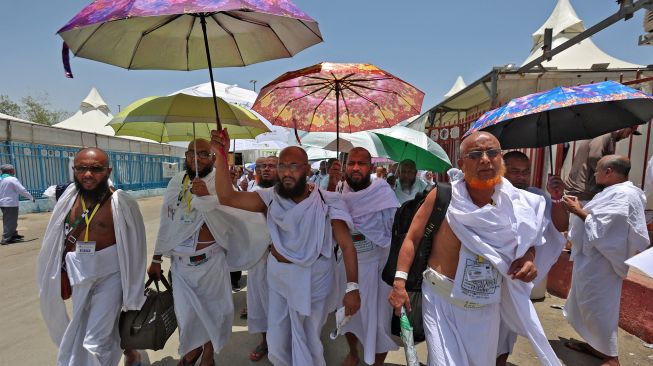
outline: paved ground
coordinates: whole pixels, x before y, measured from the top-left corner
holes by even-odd
[[[40,315],[35,278],[35,263],[41,243],[41,238],[50,216],[50,213],[24,215],[19,218],[19,230],[29,242],[0,247],[0,278],[2,282],[2,292],[0,298],[0,365],[53,365],[56,358],[57,349],[50,340]],[[578,334],[565,322],[560,310],[550,307],[554,305],[562,305],[564,300],[554,297],[547,296],[546,300],[535,304],[551,344],[566,366],[591,366],[601,364],[595,359],[566,349],[562,344],[570,338],[578,339]],[[218,365],[249,365],[248,354],[259,341],[259,337],[247,333],[246,321],[239,319],[238,314],[245,305],[246,289],[234,295],[236,313],[231,340],[216,360]],[[653,350],[644,346],[641,340],[620,330],[619,342],[622,365],[653,365]],[[145,220],[150,254],[156,235],[161,197],[139,200]],[[346,343],[342,337],[334,341],[329,340],[327,334],[334,326],[331,318],[323,333],[327,365],[339,365],[346,352]],[[153,366],[174,366],[178,361],[177,349],[178,341],[175,333],[162,351],[148,351],[147,357]],[[513,365],[538,365],[529,343],[520,338],[509,361]],[[406,365],[402,349],[388,356],[386,365]],[[421,344],[417,348],[421,362],[426,362],[425,345]],[[257,365],[271,365],[266,359]]]

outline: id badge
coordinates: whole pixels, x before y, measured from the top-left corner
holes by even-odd
[[[493,280],[494,278],[493,268],[491,264],[486,261],[481,262],[477,261],[465,267],[465,271],[466,281],[474,281]]]
[[[76,246],[76,254],[81,255],[93,255],[95,254],[96,246],[96,242],[94,241],[85,242],[81,241],[77,241]]]
[[[353,234],[352,232],[352,239],[355,249],[357,253],[361,253],[373,250],[374,248],[372,242],[367,239],[363,234],[358,232],[354,232]]]
[[[183,214],[181,216],[181,221],[184,223],[192,223],[194,222],[197,215],[197,211],[193,210],[190,212],[188,212],[184,210]]]

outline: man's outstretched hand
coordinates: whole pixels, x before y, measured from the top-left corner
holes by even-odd
[[[225,158],[230,146],[230,141],[227,129],[219,130],[221,131],[215,130],[211,130],[211,147],[213,151],[217,154],[219,154]]]

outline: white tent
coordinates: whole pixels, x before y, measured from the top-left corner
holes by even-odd
[[[458,76],[455,82],[451,88],[444,96],[446,98],[450,97],[454,95],[462,90],[466,87],[466,84],[463,79],[462,76]]]
[[[218,82],[214,82],[215,91],[217,96],[229,103],[236,104],[251,109],[256,99],[258,94],[251,90],[238,87],[236,84],[232,85]],[[210,82],[185,88],[177,91],[171,94],[177,94],[181,93],[191,95],[208,97],[213,96]]]
[[[59,123],[52,125],[56,127],[105,135],[114,136],[114,129],[106,125],[113,117],[107,105],[95,87],[93,87],[86,98],[82,101],[79,110],[71,117]]]
[[[569,0],[558,0],[557,4],[549,18],[537,31],[532,34],[532,47],[531,52],[522,65],[524,65],[536,58],[542,55],[542,47],[544,39],[544,33],[546,28],[553,28],[552,48],[556,47],[577,35],[585,30],[582,20],[578,17]],[[623,68],[635,68],[643,66],[624,61],[611,56],[607,54],[596,46],[589,37],[574,46],[554,56],[552,60],[541,63],[545,68],[570,69],[591,69],[593,65],[604,64],[608,69]]]
[[[107,125],[113,118],[108,106],[94,86],[85,99],[81,102],[79,110],[71,117],[63,121],[53,125],[53,127],[61,128],[98,134],[100,135],[115,136],[113,128]],[[153,143],[153,140],[129,136],[116,136],[117,138],[122,138],[126,139]]]

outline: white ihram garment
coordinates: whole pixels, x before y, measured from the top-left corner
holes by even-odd
[[[246,294],[247,310],[247,318],[248,332],[254,334],[267,332],[268,311],[269,303],[269,292],[267,280],[267,263],[269,250],[266,250],[260,260],[252,267],[247,271],[247,290]],[[255,192],[263,188],[257,184],[252,187],[251,191]],[[267,227],[259,227],[258,230],[263,230],[267,232]]]
[[[534,194],[515,188],[504,178],[501,183],[495,187],[495,192],[492,197],[493,203],[480,208],[473,203],[467,190],[465,181],[452,182],[452,199],[447,213],[447,217],[450,227],[462,243],[458,268],[454,282],[452,293],[454,299],[490,305],[496,303],[500,304],[493,317],[487,319],[487,328],[478,327],[460,332],[479,332],[487,334],[496,334],[499,325],[498,316],[513,330],[529,339],[542,365],[561,365],[553,351],[543,330],[529,297],[533,284],[510,279],[508,270],[513,261],[522,257],[531,246],[541,246],[545,243],[542,237],[545,229],[543,220],[545,207],[544,199]],[[474,353],[474,349],[461,344],[460,349],[468,349],[467,357],[470,364],[492,364],[497,348],[496,337],[486,339],[491,343],[489,348],[483,347],[478,348],[492,350],[490,360]],[[463,360],[453,360],[459,364],[463,364]],[[459,308],[455,311],[473,311]],[[437,338],[429,342],[441,342]],[[436,315],[446,317],[445,313]],[[497,329],[493,328],[496,323]],[[476,278],[480,274],[480,279]]]
[[[51,339],[59,348],[57,365],[117,365],[120,358],[119,338],[117,322],[120,311],[139,310],[144,302],[144,285],[146,261],[146,241],[143,220],[137,204],[129,195],[120,190],[115,191],[110,199],[116,240],[116,245],[88,255],[67,254],[66,261],[73,292],[73,316],[69,319],[61,293],[61,263],[64,233],[64,220],[77,196],[77,189],[71,184],[55,206],[45,233],[37,264],[37,277],[41,311]]]
[[[584,206],[583,210],[589,213],[584,222],[574,214],[569,235],[573,245],[571,258],[574,262],[572,274],[572,285],[564,310],[564,315],[577,332],[594,348],[600,352],[609,356],[618,356],[617,335],[622,283],[627,274],[628,268],[624,261],[647,247],[649,243],[644,214],[646,199],[642,191],[630,182],[624,182],[607,187]]]
[[[378,179],[365,189],[358,191],[353,191],[345,182],[342,192],[342,197],[352,217],[354,228],[352,235],[354,239],[360,235],[364,236],[364,240],[360,242],[368,245],[361,245],[355,242],[358,262],[358,279],[361,302],[361,308],[343,328],[343,333],[353,333],[360,341],[363,346],[364,354],[363,361],[368,364],[374,364],[376,354],[399,349],[391,337],[390,327],[392,312],[392,308],[387,300],[391,289],[381,278],[381,274],[387,261],[391,239],[394,216],[399,204],[394,192],[384,179]],[[344,296],[347,281],[345,272],[344,261],[339,260],[337,266],[336,287],[340,296]]]
[[[322,344],[320,340],[320,332],[330,308],[329,297],[332,293],[334,270],[333,248],[334,244],[331,220],[343,220],[351,227],[351,218],[339,194],[314,188],[308,197],[299,203],[279,197],[272,187],[257,191],[264,203],[268,206],[267,215],[268,226],[274,247],[280,254],[293,263],[280,263],[273,256],[269,256],[267,272],[269,292],[268,343],[270,360],[275,366],[298,365],[325,365]]]
[[[209,195],[200,197],[192,195],[189,209],[187,201],[190,196],[189,182],[186,183],[186,193],[182,193],[186,173],[182,172],[173,177],[167,187],[161,211],[160,226],[154,253],[170,257],[174,300],[180,335],[179,354],[183,355],[211,340],[215,353],[220,351],[228,341],[233,320],[233,301],[229,277],[230,270],[241,270],[252,266],[262,255],[270,240],[266,232],[255,228],[265,225],[262,215],[244,211],[220,205],[215,190],[215,170],[202,178],[208,189]],[[216,243],[199,251],[195,251],[197,236],[204,223],[208,227]],[[192,263],[190,257],[203,258]]]
[[[459,303],[452,302],[451,294],[454,281],[428,268],[422,286],[422,309],[425,335],[427,340],[428,360],[428,366],[487,366],[494,365],[496,344],[491,341],[497,339],[499,331],[499,304],[475,305],[464,307]],[[435,290],[429,282],[432,275],[440,280],[433,285],[440,287],[439,291]]]
[[[546,207],[544,216],[545,228],[543,238],[545,244],[537,248],[534,263],[537,269],[537,277],[532,281],[535,287],[547,278],[548,273],[552,266],[558,259],[566,242],[565,238],[555,227],[551,218],[552,202],[540,189],[533,187],[529,187],[526,191],[542,196],[546,202]],[[501,322],[497,355],[512,353],[513,348],[517,338],[517,333],[509,329],[505,323]]]

